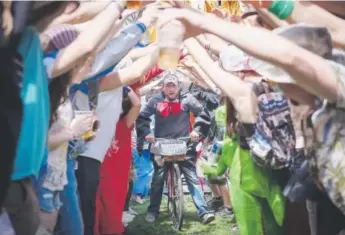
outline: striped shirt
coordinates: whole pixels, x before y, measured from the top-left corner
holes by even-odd
[[[79,33],[76,27],[72,25],[60,25],[57,27],[55,27],[47,31],[44,35],[48,37],[48,44],[46,50],[45,48],[45,53],[48,53],[55,50],[59,50],[63,48],[64,48],[70,44],[76,39],[79,34]]]

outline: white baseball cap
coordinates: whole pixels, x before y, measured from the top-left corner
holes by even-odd
[[[249,61],[250,57],[247,54],[237,47],[233,45],[231,45],[226,48],[220,52],[219,57],[220,66],[225,70],[229,72],[231,72],[252,71],[253,70],[249,65]]]

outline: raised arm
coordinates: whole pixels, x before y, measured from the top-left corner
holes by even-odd
[[[300,47],[288,40],[272,33],[258,28],[251,28],[236,24],[213,18],[209,18],[204,16],[205,23],[202,27],[206,30],[217,35],[230,42],[249,54],[263,60],[275,65],[281,67],[294,77],[297,83],[307,91],[313,94],[332,101],[337,101],[337,79],[335,73],[327,62],[322,58]],[[260,37],[260,41],[256,39]],[[228,30],[223,30],[225,28]]]
[[[337,75],[330,65],[322,58],[302,48],[288,40],[263,29],[248,27],[230,22],[214,17],[209,16],[188,8],[178,9],[166,9],[160,20],[159,27],[174,19],[178,19],[188,23],[184,24],[187,28],[188,36],[194,36],[203,32],[214,34],[240,48],[248,54],[280,67],[289,73],[302,88],[310,93],[333,102],[337,101]]]
[[[98,73],[104,71],[117,63],[140,41],[143,34],[146,30],[151,25],[156,21],[156,13],[159,9],[159,5],[152,5],[146,8],[137,23],[131,25],[126,27],[121,33],[112,40],[103,51],[98,54],[96,58],[92,69],[92,73],[88,74],[86,78],[92,77]],[[156,49],[152,49],[153,52]]]
[[[70,70],[75,67],[78,62],[82,59],[87,57],[91,52],[95,51],[100,44],[101,44],[108,32],[114,24],[115,20],[119,18],[120,14],[120,6],[115,3],[110,3],[107,8],[94,18],[87,29],[81,32],[79,36],[67,47],[60,51],[57,55],[52,74],[54,78]],[[102,27],[99,26],[102,25]]]
[[[256,111],[257,103],[256,98],[252,91],[251,87],[247,84],[246,84],[237,77],[231,74],[226,72],[220,68],[218,64],[213,61],[205,50],[196,40],[192,38],[186,41],[185,44],[188,49],[189,53],[205,72],[220,89],[230,98],[239,114],[239,118],[246,123],[254,123],[256,120]]]
[[[192,74],[196,76],[196,79],[200,79],[206,89],[207,87],[211,89],[212,91],[217,92],[217,87],[205,72],[199,65],[199,64],[194,61],[194,59],[191,60],[193,61],[182,61],[182,63],[188,70],[192,70]]]
[[[140,87],[139,92],[140,96],[143,96],[147,94],[151,91],[162,82],[164,78],[163,77],[159,79],[149,83],[141,88]]]
[[[111,73],[106,76],[101,80],[100,87],[101,91],[111,90],[119,87],[123,85],[130,85],[138,81],[157,63],[158,57],[158,49],[153,53],[151,54],[141,58],[136,61],[131,65],[125,68],[118,71],[115,71]]]
[[[295,4],[294,10],[291,15],[288,19],[289,22],[294,23],[299,23],[299,22],[312,24],[326,27],[329,31],[332,37],[332,40],[335,46],[345,48],[345,40],[344,36],[345,32],[344,28],[345,26],[345,21],[342,19],[337,17],[313,3],[296,1]]]
[[[210,51],[216,55],[219,55],[220,51],[225,48],[229,45],[229,43],[218,37],[214,35],[210,34],[205,34],[197,37],[198,40],[204,48]]]
[[[141,105],[140,97],[132,91],[130,91],[128,95],[131,102],[132,106],[126,117],[126,123],[127,127],[131,127],[135,122],[138,116],[139,116]]]
[[[156,50],[156,46],[153,44],[151,44],[145,47],[137,47],[132,49],[127,55],[129,57],[133,60],[135,60],[152,53]]]
[[[103,50],[97,54],[90,73],[86,75],[86,79],[90,78],[104,71],[113,66],[122,60],[125,56],[140,40],[142,35],[146,31],[146,26],[138,23],[139,24],[133,24],[128,26],[120,32],[120,34],[111,40]]]
[[[107,6],[110,1],[94,1],[90,2],[84,1],[82,1],[77,3],[78,5],[76,10],[70,13],[70,12],[65,11],[63,15],[59,17],[52,21],[48,27],[50,27],[61,24],[77,24],[86,22],[91,20],[107,7]]]
[[[345,48],[345,40],[344,36],[345,32],[344,28],[345,26],[345,21],[337,17],[331,13],[324,9],[318,6],[314,2],[302,1],[294,1],[294,7],[292,12],[290,16],[286,20],[291,23],[307,23],[322,26],[327,28],[331,34],[334,45],[340,47]],[[271,5],[269,1],[260,3],[257,1],[252,3],[258,7],[262,7],[267,8]]]
[[[277,17],[271,13],[266,9],[262,8],[258,8],[256,9],[258,14],[263,21],[273,29],[279,27],[284,26],[290,24],[285,21],[281,20]]]
[[[153,79],[163,72],[163,70],[161,70],[157,64],[149,70],[145,75],[143,80],[139,81],[132,85],[131,86],[132,89],[136,92],[138,92],[138,88],[139,89],[144,85],[148,83]]]

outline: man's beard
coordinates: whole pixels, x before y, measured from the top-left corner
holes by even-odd
[[[167,100],[171,102],[174,101],[178,98],[177,97],[176,95],[174,98],[172,98],[168,96],[165,98],[169,99]]]

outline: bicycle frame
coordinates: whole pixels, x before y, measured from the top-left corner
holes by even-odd
[[[174,227],[177,230],[181,230],[183,222],[184,205],[184,197],[181,173],[177,162],[181,162],[185,160],[187,148],[183,146],[179,145],[178,141],[177,144],[171,142],[172,147],[167,143],[160,145],[158,142],[156,150],[156,154],[162,156],[164,165],[167,164],[167,171],[165,177],[165,182],[168,189],[168,210],[171,215]],[[173,141],[179,140],[182,141],[189,140],[189,137],[185,137],[171,140]],[[161,139],[157,138],[156,141],[162,141],[169,142],[169,139]],[[164,148],[165,145],[167,151],[162,151]],[[180,154],[182,155],[168,155],[170,154]],[[177,151],[173,150],[175,146]],[[166,153],[168,156],[162,154]],[[184,152],[183,154],[180,153]]]
[[[184,202],[183,188],[181,174],[178,164],[175,162],[170,162],[166,164],[169,164],[167,171],[166,180],[165,178],[167,189],[168,187],[168,211],[171,215],[172,220],[174,229],[179,230],[181,230],[183,224]]]

